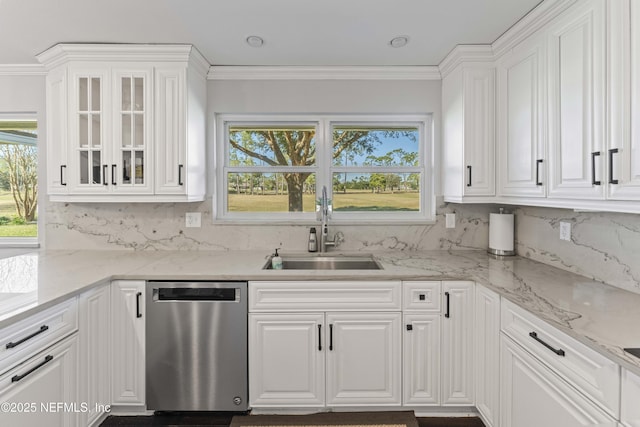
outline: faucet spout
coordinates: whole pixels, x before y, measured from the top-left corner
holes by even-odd
[[[336,247],[342,240],[336,239],[337,233],[333,239],[329,239],[328,225],[328,221],[330,213],[330,203],[327,195],[327,191],[326,186],[322,187],[320,202],[321,220],[321,227],[320,250],[321,253],[327,252],[327,248],[331,246]]]

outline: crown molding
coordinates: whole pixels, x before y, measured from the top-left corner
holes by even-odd
[[[442,77],[443,78],[461,64],[469,62],[478,63],[486,63],[490,64],[496,59],[491,45],[457,45],[444,59],[438,66]]]
[[[0,65],[0,76],[27,76],[46,75],[46,69],[43,65],[39,64],[9,64],[5,65]]]
[[[437,66],[212,66],[209,71],[208,80],[440,80],[441,76]]]

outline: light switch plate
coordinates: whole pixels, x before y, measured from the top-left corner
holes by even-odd
[[[186,227],[201,227],[201,213],[199,212],[189,212],[191,213],[186,213]]]
[[[571,223],[567,222],[560,222],[560,234],[559,236],[561,240],[570,241],[571,241]]]
[[[448,228],[455,228],[455,213],[447,213],[449,214],[445,214],[445,227]]]

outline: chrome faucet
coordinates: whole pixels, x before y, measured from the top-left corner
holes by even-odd
[[[320,252],[322,253],[327,252],[327,248],[331,246],[336,248],[343,240],[343,236],[341,232],[335,234],[332,240],[329,239],[328,232],[328,222],[331,212],[331,204],[327,196],[327,190],[325,185],[322,188],[320,203],[321,223]]]

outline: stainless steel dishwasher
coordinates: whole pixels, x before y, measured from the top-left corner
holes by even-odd
[[[247,282],[219,282],[149,281],[147,285],[146,306],[146,397],[148,409],[162,411],[246,411],[248,406],[247,321]]]

